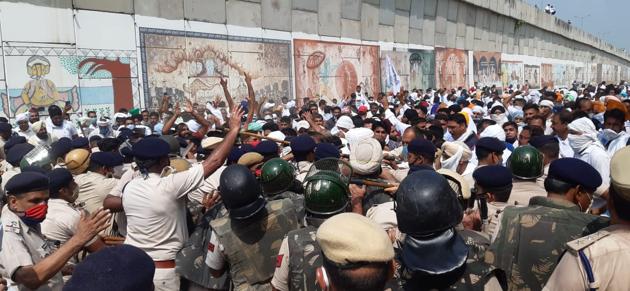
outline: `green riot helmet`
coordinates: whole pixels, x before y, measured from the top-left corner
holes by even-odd
[[[304,182],[305,194],[305,208],[308,213],[323,216],[331,216],[335,214],[344,212],[349,204],[349,194],[347,185],[342,182],[338,173],[334,172],[334,171],[322,170],[311,176],[306,177]]]
[[[542,155],[536,148],[526,145],[515,148],[507,162],[507,166],[511,171],[514,177],[521,179],[530,180],[535,179],[543,175],[544,168]]]
[[[269,196],[281,193],[287,190],[293,185],[295,177],[295,170],[291,164],[280,158],[273,158],[262,165],[260,180],[265,195]]]

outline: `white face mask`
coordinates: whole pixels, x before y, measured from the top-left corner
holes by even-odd
[[[589,138],[587,136],[583,135],[568,134],[568,138],[569,144],[575,153],[579,153],[581,152],[589,146],[593,141]]]

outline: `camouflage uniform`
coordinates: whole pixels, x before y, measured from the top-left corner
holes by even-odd
[[[283,199],[290,199],[293,204],[294,205],[298,220],[301,225],[305,216],[304,196],[291,191],[285,191],[278,194],[268,197],[266,201],[273,201]]]
[[[269,202],[265,207],[266,214],[259,214],[251,219],[241,220],[233,220],[228,216],[213,220],[210,224],[217,235],[220,243],[224,248],[223,253],[229,265],[230,275],[236,291],[252,290],[271,290],[270,280],[273,274],[277,254],[284,236],[290,231],[298,228],[298,225],[293,203],[288,199],[283,199]]]
[[[227,216],[228,212],[222,203],[217,205],[204,214],[181,251],[176,255],[176,271],[183,277],[201,286],[214,290],[227,290],[229,286],[229,277],[227,272],[218,278],[212,277],[208,266],[204,263],[208,245],[212,233],[210,225],[211,220]]]
[[[567,242],[595,232],[608,225],[609,219],[582,213],[577,205],[564,200],[554,200],[544,197],[534,197],[529,202],[530,207],[506,207],[502,219],[497,237],[486,254],[485,261],[504,270],[508,276],[509,290],[531,289],[540,290],[549,278],[565,248]]]
[[[466,229],[456,231],[464,241],[469,248],[468,256],[467,261],[468,263],[483,261],[484,259],[486,250],[490,247],[490,238],[486,234],[479,232]]]
[[[300,290],[306,291],[321,290],[316,281],[316,269],[322,266],[321,250],[316,240],[316,236],[317,228],[313,226],[308,227],[290,232],[287,236],[289,251],[289,289],[293,291]]]

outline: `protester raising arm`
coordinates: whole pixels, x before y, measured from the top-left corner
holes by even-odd
[[[220,80],[220,84],[223,90],[230,112],[234,110],[234,102],[228,89],[227,84],[227,79],[225,79],[221,77]],[[217,106],[218,106],[218,104],[214,104]]]
[[[230,152],[238,136],[241,126],[241,119],[243,115],[243,111],[240,107],[236,107],[231,113],[229,121],[229,130],[224,139],[219,145],[218,147],[214,149],[211,155],[202,162],[202,165],[204,169],[204,177],[207,177],[214,172],[220,167],[222,166],[226,158]]]
[[[199,115],[195,109],[194,111],[194,108],[190,100],[186,98],[185,105],[185,111],[192,115],[192,116],[195,120],[195,121],[201,125],[200,129],[197,131],[197,135],[201,137],[205,136],[205,135],[208,131],[211,125],[209,121],[204,118],[204,116]]]
[[[246,124],[247,124],[251,123],[253,119],[253,115],[256,110],[257,106],[255,98],[255,94],[251,82],[251,78],[246,72],[244,75],[248,91],[248,98],[250,106],[249,112],[248,112]]]
[[[174,108],[172,117],[165,123],[162,129],[162,135],[167,135],[170,133],[170,129],[174,126],[175,122],[180,115],[181,113],[181,111],[178,103],[176,103]]]

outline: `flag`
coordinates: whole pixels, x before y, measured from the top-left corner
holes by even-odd
[[[399,76],[394,66],[391,61],[390,57],[386,55],[386,69],[387,87],[392,89],[393,93],[396,94],[400,91],[401,87],[401,81]]]

